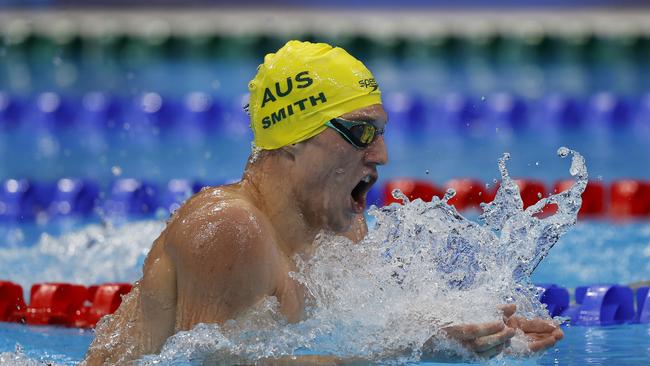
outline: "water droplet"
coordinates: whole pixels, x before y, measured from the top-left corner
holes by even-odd
[[[122,171],[121,167],[117,166],[113,166],[112,168],[111,166],[111,173],[115,176],[121,176],[122,172]]]
[[[427,168],[427,170],[425,170],[425,174],[428,175],[430,174],[430,172]]]
[[[540,164],[539,160],[538,162],[537,160],[535,163],[536,166],[539,166]]]
[[[564,147],[560,147],[557,151],[557,155],[563,158],[567,157],[569,155],[570,151],[568,148]]]
[[[445,202],[447,202],[456,195],[456,190],[452,188],[448,188],[444,195],[443,200]]]
[[[541,192],[538,192],[537,195],[537,197],[541,199],[543,196]]]

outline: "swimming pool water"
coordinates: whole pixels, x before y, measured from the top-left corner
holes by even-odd
[[[565,163],[556,159],[555,150],[562,145],[578,150],[586,157],[591,179],[607,181],[628,177],[650,179],[650,168],[647,118],[639,129],[614,123],[604,127],[589,120],[579,129],[556,128],[559,122],[535,116],[538,125],[524,132],[505,126],[495,126],[480,120],[470,122],[459,132],[446,130],[443,123],[446,117],[427,100],[421,116],[427,123],[413,120],[414,115],[399,108],[412,97],[403,93],[426,94],[461,93],[479,108],[504,90],[516,96],[559,92],[584,96],[612,88],[615,93],[642,95],[647,92],[647,69],[640,67],[628,86],[613,87],[605,78],[582,78],[576,73],[566,76],[572,65],[550,65],[538,70],[525,69],[518,78],[510,72],[488,74],[489,78],[476,76],[485,64],[468,57],[468,63],[451,61],[447,66],[434,61],[397,63],[376,59],[369,62],[383,88],[391,114],[386,136],[391,163],[380,169],[381,180],[400,177],[424,178],[440,184],[452,178],[470,177],[489,182],[498,177],[495,160],[505,151],[511,152],[512,158],[508,165],[513,176],[541,179],[547,183],[568,177]],[[80,82],[88,83],[75,92],[106,89],[109,71],[118,78],[112,91],[132,95],[154,91],[177,98],[196,90],[208,91],[229,104],[220,132],[178,133],[174,131],[134,131],[134,125],[113,131],[85,130],[82,138],[74,131],[53,132],[26,124],[11,132],[0,131],[0,178],[26,178],[49,181],[65,177],[93,178],[103,185],[119,177],[131,177],[162,183],[174,178],[188,178],[219,182],[239,178],[250,149],[250,134],[240,101],[259,59],[242,58],[237,61],[196,62],[180,63],[154,61],[136,65],[128,72],[108,68],[81,74]],[[26,289],[31,283],[57,280],[90,284],[107,281],[133,281],[139,277],[144,257],[165,219],[164,215],[154,222],[127,224],[127,230],[86,226],[100,223],[97,217],[59,221],[0,224],[0,278],[20,282]],[[560,240],[534,274],[533,281],[570,287],[598,283],[629,283],[650,279],[650,224],[642,222],[619,224],[592,221],[579,224]],[[637,365],[650,363],[650,326],[629,324],[615,327],[567,327],[565,340],[538,359],[523,360],[523,364],[556,365]],[[1,360],[10,364],[18,343],[25,356],[24,363],[49,360],[59,364],[74,364],[81,359],[92,337],[91,331],[0,323],[0,352],[7,352]],[[34,78],[33,91],[57,90],[57,86],[46,78]],[[529,88],[537,83],[546,87]]]
[[[650,324],[629,324],[620,326],[602,327],[582,327],[576,326],[564,327],[565,337],[555,348],[547,351],[540,357],[528,359],[505,359],[506,364],[539,365],[627,365],[634,366],[647,364],[650,360]],[[80,361],[92,339],[92,331],[51,327],[30,327],[17,324],[0,323],[0,364],[12,364],[12,357],[16,357],[16,344],[20,344],[20,351],[23,355],[23,365],[33,359],[44,362],[51,361],[63,365],[73,365]],[[501,360],[492,360],[497,365]],[[434,364],[422,362],[422,365]]]

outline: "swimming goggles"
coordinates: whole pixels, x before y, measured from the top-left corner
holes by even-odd
[[[325,123],[325,125],[337,131],[340,135],[357,149],[363,149],[369,146],[374,141],[376,137],[384,133],[384,129],[379,129],[369,122],[361,121],[352,121],[341,118],[335,118]]]

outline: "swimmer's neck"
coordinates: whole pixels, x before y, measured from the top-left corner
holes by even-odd
[[[276,172],[285,172],[279,167],[269,167],[270,162],[264,162],[260,164],[248,165],[239,184],[243,194],[247,196],[255,206],[267,215],[275,232],[277,244],[286,257],[292,258],[295,253],[302,253],[310,248],[321,228],[311,226],[305,219],[306,215],[302,211],[294,198],[293,190],[295,185],[286,183],[291,179],[284,175],[277,174]]]

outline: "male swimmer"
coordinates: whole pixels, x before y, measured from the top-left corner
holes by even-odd
[[[383,133],[387,120],[377,83],[367,68],[344,50],[321,43],[290,41],[275,53],[266,55],[249,87],[250,94],[249,111],[256,149],[251,155],[240,183],[205,189],[188,200],[173,216],[154,244],[145,262],[142,277],[114,315],[100,322],[85,361],[88,365],[124,363],[159,351],[168,337],[182,330],[189,330],[199,323],[222,323],[236,317],[268,296],[276,296],[282,313],[291,322],[299,322],[303,314],[306,293],[288,274],[296,269],[292,256],[309,250],[317,234],[324,230],[346,236],[356,242],[365,236],[367,228],[363,213],[366,205],[366,194],[378,177],[377,166],[387,164],[388,158]],[[564,335],[551,321],[539,319],[528,320],[514,316],[514,305],[503,307],[504,321],[448,327],[446,333],[479,357],[491,357],[502,351],[518,328],[529,336],[529,349],[533,352],[550,347]],[[267,361],[274,364],[341,364],[347,361],[331,357],[307,356]]]

